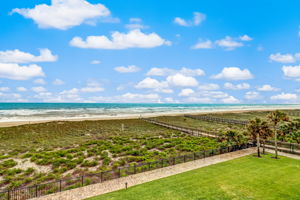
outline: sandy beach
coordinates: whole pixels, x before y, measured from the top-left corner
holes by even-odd
[[[50,122],[57,121],[75,121],[96,120],[108,120],[129,119],[136,119],[142,117],[148,118],[148,117],[169,116],[178,116],[186,114],[200,114],[221,113],[237,113],[253,111],[269,111],[281,109],[282,110],[292,110],[299,109],[295,107],[290,108],[284,107],[277,107],[275,108],[251,108],[232,110],[216,110],[206,111],[184,112],[179,112],[181,113],[176,112],[152,113],[140,115],[140,114],[121,115],[111,116],[91,117],[81,118],[83,117],[73,118],[62,118],[41,120],[21,121],[10,121],[0,122],[0,127],[9,127],[22,125],[29,124],[33,124]]]

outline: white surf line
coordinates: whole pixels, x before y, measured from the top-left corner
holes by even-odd
[[[56,193],[36,198],[33,198],[33,200],[79,200],[92,197],[111,192],[123,189],[125,189],[125,182],[129,187],[156,180],[185,172],[196,169],[234,159],[255,153],[256,151],[256,147],[237,151],[209,157],[197,160],[179,164],[166,167],[145,172],[132,175],[108,181],[101,183],[90,185],[83,187]]]

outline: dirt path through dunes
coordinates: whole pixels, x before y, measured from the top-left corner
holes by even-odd
[[[126,188],[125,187],[126,181],[129,187],[140,184],[163,178],[196,169],[210,165],[230,160],[252,154],[256,152],[256,148],[249,148],[242,150],[228,153],[214,156],[189,162],[184,163],[171,166],[154,170],[125,177],[87,186],[66,191],[36,198],[33,200],[79,200],[103,194]]]

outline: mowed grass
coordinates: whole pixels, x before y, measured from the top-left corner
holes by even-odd
[[[281,157],[277,160],[271,158],[271,154],[262,156],[264,158],[258,158],[252,155],[225,162],[213,165],[195,170],[165,178],[136,186],[130,187],[126,190],[122,190],[106,194],[88,199],[91,200],[151,200],[157,199],[164,200],[196,200],[209,199],[214,200],[218,199],[222,200],[231,199],[262,199],[266,200],[277,199],[286,199],[293,200],[300,199],[300,160],[291,159],[285,157]]]

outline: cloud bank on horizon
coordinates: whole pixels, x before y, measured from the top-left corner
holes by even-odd
[[[194,0],[181,4],[167,0],[162,2],[125,0],[108,2],[99,0],[55,0],[47,1],[22,0],[13,2],[4,1],[0,3],[2,10],[0,17],[0,44],[0,102],[87,102],[180,103],[300,103],[299,87],[300,77],[300,36],[299,23],[300,14],[297,9],[300,3],[284,4],[279,0],[273,4],[274,12],[266,13],[268,3],[257,0],[249,1],[247,9],[238,3],[221,0],[217,4],[210,1],[201,2]],[[260,2],[260,7],[255,6],[255,2]],[[284,14],[286,9],[290,14]],[[255,12],[256,16],[251,15]]]

